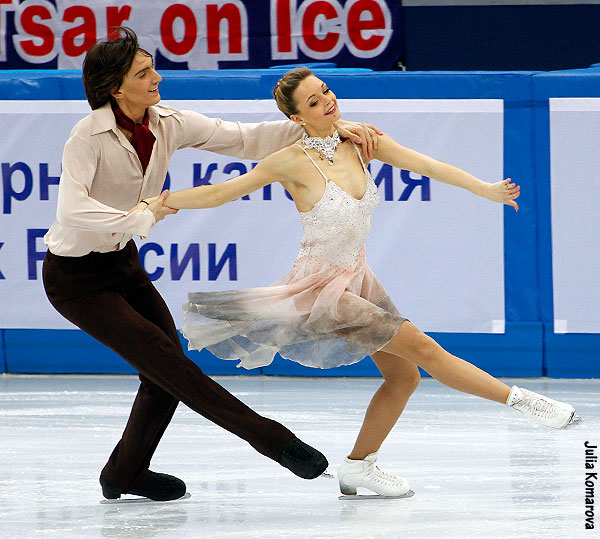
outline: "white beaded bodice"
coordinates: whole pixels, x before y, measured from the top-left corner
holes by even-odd
[[[379,192],[367,168],[363,165],[366,181],[366,189],[362,199],[356,199],[332,181],[328,179],[312,158],[307,154],[325,180],[325,189],[321,198],[309,212],[300,212],[304,233],[297,259],[310,255],[327,260],[343,269],[352,265],[363,248],[366,239],[370,231],[370,220],[372,212],[380,201]]]

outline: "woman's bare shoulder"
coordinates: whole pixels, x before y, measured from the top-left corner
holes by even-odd
[[[302,156],[305,157],[302,149],[295,145],[290,145],[270,155],[263,159],[262,163],[269,168],[274,171],[282,172],[293,171],[298,167],[302,160]]]
[[[270,157],[276,156],[284,158],[284,157],[289,159],[292,158],[297,158],[302,155],[304,155],[304,152],[302,148],[296,144],[292,144],[274,153],[269,156]]]

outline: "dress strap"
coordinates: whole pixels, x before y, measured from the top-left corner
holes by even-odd
[[[302,149],[307,156],[322,175],[326,182],[330,181],[317,164],[313,159],[308,153],[304,147],[297,143],[293,144],[295,145]]]
[[[352,142],[353,145],[358,155],[364,171],[365,173],[367,172],[367,168],[363,160],[363,158],[360,150],[358,146]]]

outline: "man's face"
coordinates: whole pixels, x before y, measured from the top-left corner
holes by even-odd
[[[124,78],[121,86],[113,95],[120,107],[121,108],[129,109],[146,108],[159,102],[161,98],[158,89],[158,85],[163,78],[155,71],[152,57],[146,55],[138,50],[134,59],[130,69]]]

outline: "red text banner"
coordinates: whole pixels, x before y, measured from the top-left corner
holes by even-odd
[[[21,0],[0,0],[0,68],[41,68],[80,69],[85,54],[97,40],[115,37],[114,27],[124,25],[133,28],[139,36],[141,45],[156,56],[157,67],[164,69],[194,69],[261,68],[290,63],[332,62],[341,67],[366,67],[374,69],[393,69],[402,54],[400,14],[401,1],[388,0],[188,0],[178,3],[168,3],[155,0],[133,0],[122,2],[111,0]]]

